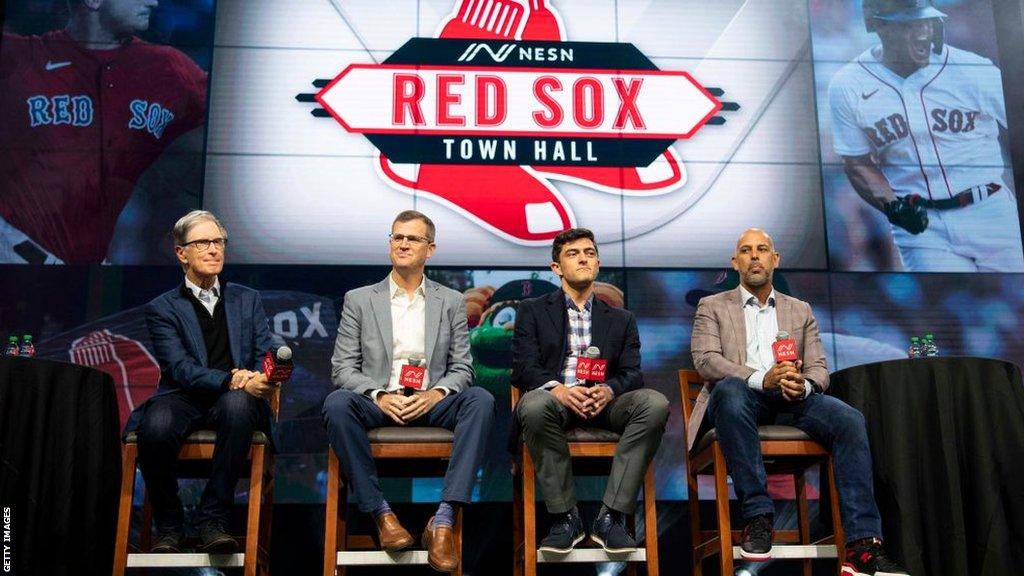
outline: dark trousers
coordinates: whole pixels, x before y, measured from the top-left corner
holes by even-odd
[[[397,425],[391,418],[384,414],[370,397],[339,389],[328,395],[323,408],[323,416],[331,446],[335,452],[361,511],[371,513],[385,500],[372,456],[367,431],[374,428]],[[446,396],[427,413],[407,425],[441,427],[455,432],[452,453],[444,480],[443,500],[451,502],[470,503],[477,472],[481,464],[494,416],[494,398],[484,388],[470,387],[460,392]]]
[[[648,389],[635,390],[614,398],[601,413],[591,419],[581,419],[562,404],[549,391],[537,389],[524,394],[516,408],[517,416],[522,426],[522,436],[537,469],[537,478],[549,513],[556,514],[567,512],[576,505],[576,500],[566,431],[575,427],[592,427],[606,429],[620,434],[607,486],[602,502],[611,509],[625,513],[634,513],[637,498],[647,469],[660,444],[669,412],[668,401],[661,393]]]
[[[254,430],[261,430],[269,434],[270,409],[268,403],[241,390],[232,390],[218,394],[180,392],[150,399],[138,429],[138,462],[150,497],[157,526],[160,530],[179,529],[183,526],[183,510],[178,494],[177,472],[179,451],[186,437],[197,429],[213,429],[216,433],[211,474],[201,497],[196,523],[218,522],[226,529],[234,499],[234,490],[240,476],[247,468],[246,460]]]
[[[717,429],[718,438],[745,518],[774,512],[774,506],[767,492],[767,479],[761,452],[757,426],[776,423],[797,427],[825,446],[832,454],[844,530],[847,541],[881,536],[881,522],[873,491],[872,464],[864,418],[856,409],[833,397],[815,393],[800,401],[786,401],[778,390],[767,393],[751,389],[743,379],[727,378],[716,383],[711,391],[706,420]]]

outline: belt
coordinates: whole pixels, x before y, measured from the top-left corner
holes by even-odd
[[[971,187],[956,194],[952,198],[937,200],[919,199],[916,203],[925,207],[940,210],[945,210],[965,207],[983,200],[999,191],[1003,186],[993,183]]]

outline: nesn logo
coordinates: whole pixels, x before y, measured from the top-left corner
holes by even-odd
[[[505,61],[514,53],[519,61],[545,62],[549,61],[570,62],[574,60],[573,48],[539,47],[517,47],[517,43],[505,43],[493,48],[488,44],[482,43],[471,43],[459,57],[457,62],[471,62],[479,56],[483,59],[489,57],[492,61],[500,63]]]

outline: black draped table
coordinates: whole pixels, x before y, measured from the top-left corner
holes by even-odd
[[[36,358],[0,357],[0,502],[4,515],[4,529],[10,529],[10,567],[15,575],[111,574],[121,463],[118,410],[113,381],[109,374],[87,367]]]
[[[960,357],[937,357],[882,362],[847,368],[831,375],[828,392],[857,408],[865,415],[874,464],[875,489],[887,545],[914,576],[1004,576],[1024,573],[1024,389],[1019,368],[1011,363],[991,359]]]

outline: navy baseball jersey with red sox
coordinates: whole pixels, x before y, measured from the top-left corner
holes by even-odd
[[[928,210],[932,222],[924,233],[916,236],[894,226],[894,238],[907,269],[965,270],[963,262],[972,261],[981,269],[1022,270],[1021,242],[1015,202],[1002,177],[1005,169],[999,138],[999,126],[1007,126],[1000,70],[987,58],[946,45],[940,54],[931,54],[930,63],[903,79],[880,62],[881,46],[868,49],[836,74],[829,87],[834,149],[839,155],[852,157],[871,154],[898,198],[915,193],[928,200],[945,200],[974,187],[976,205],[948,210]],[[914,248],[937,249],[925,259],[912,254]],[[987,197],[984,189],[988,184],[997,184],[1003,192]],[[943,263],[942,251],[949,253],[951,257]]]
[[[0,142],[0,217],[66,263],[98,263],[104,260],[118,218],[139,177],[177,136],[205,123],[207,76],[189,57],[174,48],[151,44],[134,37],[116,49],[94,50],[79,45],[64,30],[30,37],[5,34],[0,52]]]

